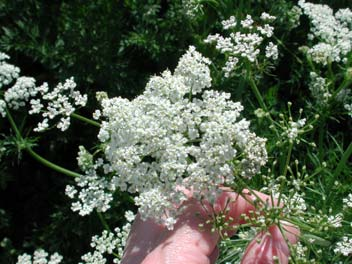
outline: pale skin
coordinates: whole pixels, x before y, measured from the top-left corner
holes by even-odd
[[[191,198],[183,205],[185,209],[175,225],[173,230],[167,230],[164,226],[157,224],[151,220],[142,221],[138,215],[133,225],[129,239],[128,239],[122,264],[204,264],[214,264],[219,255],[219,251],[217,245],[221,238],[218,232],[213,232],[210,225],[205,225],[200,229],[199,224],[204,224],[206,220],[210,219],[209,212],[221,212],[226,206],[228,209],[227,216],[231,218],[231,226],[244,222],[240,214],[247,214],[251,211],[256,211],[253,202],[257,198],[267,203],[276,205],[276,201],[272,202],[269,196],[258,192],[251,193],[245,190],[241,195],[228,191],[223,192],[218,198],[212,208],[209,203],[202,203]],[[266,243],[262,249],[258,243],[252,243],[246,252],[245,257],[242,263],[247,264],[268,264],[272,263],[270,254],[274,254],[279,257],[280,263],[288,263],[289,251],[286,240],[292,243],[296,243],[298,239],[299,231],[296,227],[286,224],[282,224],[284,236],[277,227],[273,225],[270,229],[271,236],[263,238],[263,243]],[[273,248],[268,254],[263,248],[269,246]],[[233,229],[228,230],[229,235],[233,234]]]

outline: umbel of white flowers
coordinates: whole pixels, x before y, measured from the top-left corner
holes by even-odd
[[[103,144],[105,157],[94,163],[86,152],[81,150],[80,164],[91,164],[84,166],[88,174],[77,179],[77,185],[82,188],[79,192],[74,186],[67,186],[67,194],[71,197],[77,199],[72,208],[84,215],[89,213],[95,208],[101,211],[107,210],[112,199],[111,192],[117,189],[137,194],[135,202],[143,219],[152,217],[172,228],[179,211],[178,207],[186,198],[183,189],[192,190],[193,196],[199,199],[204,198],[211,201],[219,192],[219,185],[236,183],[236,177],[251,178],[267,160],[265,145],[265,139],[258,137],[249,130],[249,121],[239,118],[243,108],[241,104],[230,100],[230,94],[206,89],[211,87],[211,81],[209,65],[211,62],[192,47],[181,57],[173,75],[168,69],[159,76],[155,76],[150,79],[143,94],[132,100],[120,98],[106,98],[102,100],[102,111],[96,111],[95,116],[103,119],[98,138]],[[114,174],[113,178],[99,177],[95,171],[99,167],[103,168],[106,174]]]
[[[29,114],[40,114],[43,118],[33,130],[37,132],[43,131],[49,128],[49,122],[59,119],[55,126],[62,131],[65,131],[70,126],[70,115],[75,111],[76,107],[85,106],[87,102],[87,95],[75,90],[76,86],[73,77],[66,79],[64,83],[59,83],[54,89],[50,90],[48,84],[44,83],[40,86],[36,86],[36,81],[33,77],[20,76],[20,68],[6,62],[10,57],[4,53],[0,52],[0,89],[8,87],[4,92],[4,97],[0,99],[0,115],[5,118],[6,114],[6,106],[10,109],[17,110],[29,103],[31,110],[29,110]],[[13,82],[14,84],[10,86]]]
[[[265,52],[265,58],[274,61],[278,60],[278,47],[272,42],[267,42],[266,40],[272,37],[274,33],[274,28],[269,24],[276,18],[264,12],[260,16],[260,22],[255,22],[250,15],[247,15],[245,19],[237,23],[236,19],[233,15],[227,20],[221,21],[224,31],[230,31],[229,37],[224,37],[218,33],[214,35],[209,35],[205,40],[206,43],[216,43],[216,49],[222,53],[227,55],[227,60],[223,69],[225,78],[229,77],[235,73],[236,69],[240,68],[243,60],[244,59],[253,64],[257,63],[259,56]],[[264,23],[264,25],[259,25],[259,23]]]
[[[303,9],[303,13],[309,17],[312,27],[308,38],[313,41],[314,45],[308,49],[307,54],[311,57],[313,61],[319,64],[326,65],[330,62],[346,62],[347,58],[346,56],[352,49],[352,12],[349,8],[343,9],[339,9],[334,15],[333,11],[334,10],[327,5],[315,4],[306,2],[303,0],[299,0],[298,5]]]

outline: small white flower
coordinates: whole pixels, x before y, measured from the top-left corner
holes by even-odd
[[[27,254],[25,254],[18,256],[17,264],[58,264],[62,262],[63,257],[57,253],[52,254],[49,258],[50,259],[47,259],[49,255],[45,250],[41,249],[37,249],[33,254],[33,262],[32,260],[32,256]]]
[[[334,15],[333,11],[329,6],[325,5],[309,3],[301,0],[297,3],[302,9],[304,14],[306,14],[310,19],[312,25],[309,37],[310,40],[315,40],[319,41],[309,49],[307,54],[311,57],[313,61],[319,64],[326,65],[330,62],[338,62],[345,61],[347,55],[352,49],[352,22],[352,12],[348,9],[338,10]]]
[[[236,27],[237,23],[235,17],[233,16],[229,16],[231,17],[227,20],[225,20],[221,22],[223,26],[223,27],[225,30]]]
[[[343,215],[340,213],[336,215],[332,215],[328,217],[328,221],[329,225],[335,228],[341,227],[342,225]]]
[[[245,19],[240,22],[243,28],[247,28],[251,29],[253,26],[254,21],[253,20],[251,16],[252,15],[247,15],[246,18],[247,19]]]
[[[352,253],[352,238],[348,238],[347,236],[343,236],[341,240],[338,242],[336,244],[334,251],[335,253],[339,253],[345,256],[350,256]]]
[[[219,34],[210,35],[205,39],[205,43],[216,43],[216,49],[222,53],[227,55],[228,59],[222,69],[226,78],[230,77],[234,72],[238,64],[242,62],[243,59],[247,60],[252,63],[258,62],[258,57],[261,53],[262,48],[262,44],[265,38],[269,38],[273,36],[274,29],[271,25],[267,23],[262,26],[260,25],[254,25],[254,21],[250,15],[247,15],[245,20],[240,21],[241,28],[240,26],[236,32],[231,32],[229,37],[224,37]],[[278,51],[277,46],[270,42],[265,50],[265,56],[276,61],[278,57]],[[226,30],[230,30],[236,28],[237,23],[234,16],[232,16],[227,20],[222,21],[223,28]],[[269,22],[275,18],[266,13],[262,13],[262,20]]]
[[[272,21],[276,19],[276,18],[275,16],[271,16],[271,15],[265,12],[263,12],[260,17],[262,20],[267,21]]]
[[[6,115],[6,102],[4,100],[0,99],[0,113],[2,117],[5,117]]]
[[[343,205],[344,209],[351,208],[352,208],[352,193],[350,193],[347,197],[343,199]]]
[[[277,45],[275,45],[271,42],[270,41],[267,47],[266,45],[266,52],[265,56],[268,58],[272,58],[273,60],[277,60],[278,58],[278,49]]]

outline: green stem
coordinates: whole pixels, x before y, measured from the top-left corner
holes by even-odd
[[[248,79],[250,86],[251,87],[254,94],[255,95],[258,102],[260,106],[264,111],[268,113],[268,109],[255,83],[250,73],[248,75]]]
[[[25,141],[22,136],[11,114],[7,108],[6,110],[6,115],[8,119],[10,124],[16,135],[17,140],[18,140],[22,143],[26,151],[35,159],[44,165],[54,170],[69,176],[73,177],[77,177],[81,176],[80,174],[64,168],[49,161],[38,154],[34,151],[32,149]]]
[[[351,155],[352,153],[352,142],[351,142],[344,153],[334,172],[333,177],[337,177],[340,174],[344,167],[347,161]]]
[[[284,177],[286,177],[290,161],[293,147],[293,142],[290,142],[289,145],[288,152],[287,154],[285,163],[283,168],[282,175]],[[278,204],[280,204],[282,197],[282,196],[284,185],[283,181],[282,183],[281,181],[280,186],[278,201]]]
[[[78,177],[82,176],[82,175],[75,172],[62,167],[49,161],[38,154],[34,151],[32,149],[30,146],[26,146],[26,151],[35,159],[42,164],[56,171],[71,177]]]
[[[286,161],[284,166],[282,175],[285,177],[286,177],[289,164],[291,157],[291,155],[293,147],[293,143],[289,143],[289,147],[288,152],[286,157]]]
[[[319,147],[318,151],[319,159],[322,160],[323,160],[324,153],[323,150],[323,146],[325,130],[324,129],[325,120],[326,120],[325,116],[323,116],[319,126],[318,138],[319,142]]]
[[[98,214],[99,219],[101,222],[104,228],[110,232],[111,232],[111,230],[108,224],[102,214],[102,213],[97,211],[97,216]]]
[[[335,98],[339,93],[342,90],[351,84],[351,79],[345,77],[345,78],[338,88],[336,90],[332,95],[330,99],[331,100]]]
[[[246,66],[247,68],[247,79],[252,90],[260,106],[267,114],[270,121],[277,136],[278,138],[279,136],[279,134],[276,128],[275,123],[269,111],[257,86],[254,80],[251,71],[250,66],[247,62]]]
[[[100,123],[97,122],[93,120],[80,115],[75,113],[72,113],[71,116],[72,117],[76,119],[84,122],[91,125],[98,127],[100,127]]]
[[[12,117],[12,116],[7,108],[5,109],[6,111],[6,116],[9,121],[10,124],[16,135],[16,138],[19,140],[23,140],[23,139],[19,130]]]
[[[329,78],[331,81],[332,90],[335,90],[335,77],[333,72],[331,60],[330,62],[329,60],[328,65],[328,74]]]
[[[291,50],[286,47],[282,41],[275,36],[273,36],[273,37],[281,47],[282,47],[292,56],[301,64],[303,64],[302,60],[295,55]]]

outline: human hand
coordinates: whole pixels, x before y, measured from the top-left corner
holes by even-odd
[[[231,224],[233,226],[244,222],[242,214],[248,215],[250,211],[256,211],[252,201],[258,198],[271,206],[276,205],[276,201],[272,201],[270,197],[256,191],[254,195],[245,190],[240,195],[233,192],[225,191],[220,195],[212,207],[207,203],[202,204],[191,197],[184,205],[184,210],[182,214],[178,219],[173,230],[167,230],[165,226],[160,225],[151,220],[142,221],[138,215],[132,227],[129,239],[128,239],[122,264],[207,264],[211,264],[215,263],[219,253],[217,246],[221,236],[216,232],[212,232],[212,226],[203,224],[210,219],[209,210],[213,209],[214,212],[224,211],[225,207],[228,209],[227,218],[232,219]],[[288,263],[288,258],[290,254],[286,239],[291,243],[296,243],[298,239],[299,231],[296,227],[285,223],[281,224],[284,235],[277,226],[273,226],[269,227],[268,232],[260,232],[248,246],[242,260],[242,264],[267,264],[274,263],[274,258],[276,258],[282,263]],[[201,230],[199,226],[201,224],[205,225]],[[230,228],[227,233],[233,233]]]

